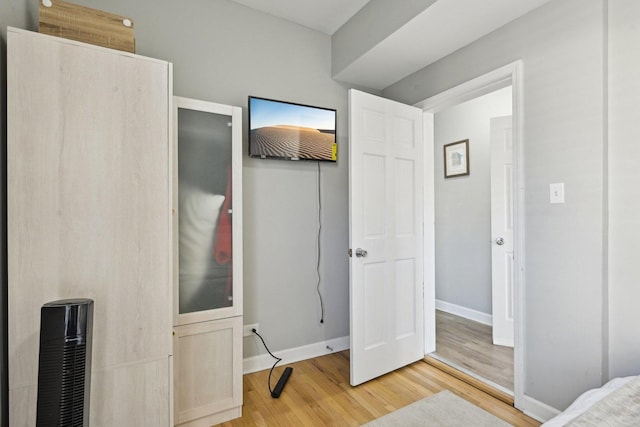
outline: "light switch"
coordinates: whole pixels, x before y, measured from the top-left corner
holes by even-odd
[[[565,202],[564,189],[564,183],[551,183],[550,186],[550,204],[559,204]]]

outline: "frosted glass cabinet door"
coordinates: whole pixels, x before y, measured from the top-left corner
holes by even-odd
[[[177,167],[177,223],[178,246],[177,309],[180,324],[226,317],[241,314],[241,287],[235,285],[242,280],[235,270],[240,263],[234,259],[236,254],[240,257],[242,252],[237,249],[241,240],[239,236],[241,223],[240,208],[240,177],[234,161],[234,151],[238,151],[240,142],[234,142],[241,130],[240,113],[234,116],[234,110],[239,108],[175,97],[177,144],[174,163]]]

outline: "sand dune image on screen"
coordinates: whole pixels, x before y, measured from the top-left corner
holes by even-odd
[[[335,131],[331,130],[324,130],[306,127],[286,125],[277,125],[275,126],[267,126],[251,130],[252,152],[256,155],[289,158],[294,158],[320,160],[332,160],[332,145]]]

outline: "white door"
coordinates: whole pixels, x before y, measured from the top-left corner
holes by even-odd
[[[514,221],[513,210],[514,203],[513,172],[512,116],[492,118],[490,127],[491,155],[491,199],[492,259],[492,299],[493,341],[495,345],[514,347],[514,283],[515,273],[514,269],[513,232]]]
[[[351,89],[349,94],[350,136],[349,163],[350,197],[350,246],[352,253],[350,260],[350,337],[351,385],[357,385],[418,360],[424,357],[423,264],[423,177],[424,165],[422,137],[423,133],[422,110]]]

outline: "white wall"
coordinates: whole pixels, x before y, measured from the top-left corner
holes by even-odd
[[[640,4],[637,0],[615,0],[609,2],[609,175],[609,301],[609,373],[610,377],[640,374],[640,336],[637,329],[640,324],[640,311],[637,304],[640,299],[640,215],[640,110],[638,106],[640,101]]]
[[[606,0],[553,0],[545,5],[391,86],[382,92],[385,96],[412,104],[519,59],[523,61],[523,84],[525,204],[526,251],[525,255],[524,326],[525,330],[524,357],[526,364],[524,391],[527,396],[559,409],[564,408],[584,390],[601,384],[605,372],[603,310],[605,240],[604,235],[605,190],[604,186],[605,78]],[[566,204],[549,204],[549,183],[565,182]]]
[[[488,314],[492,314],[491,263],[491,210],[490,143],[490,118],[511,115],[511,87],[507,87],[434,114],[435,228],[435,259],[436,299]],[[444,179],[443,145],[469,138],[470,164],[470,175]]]

